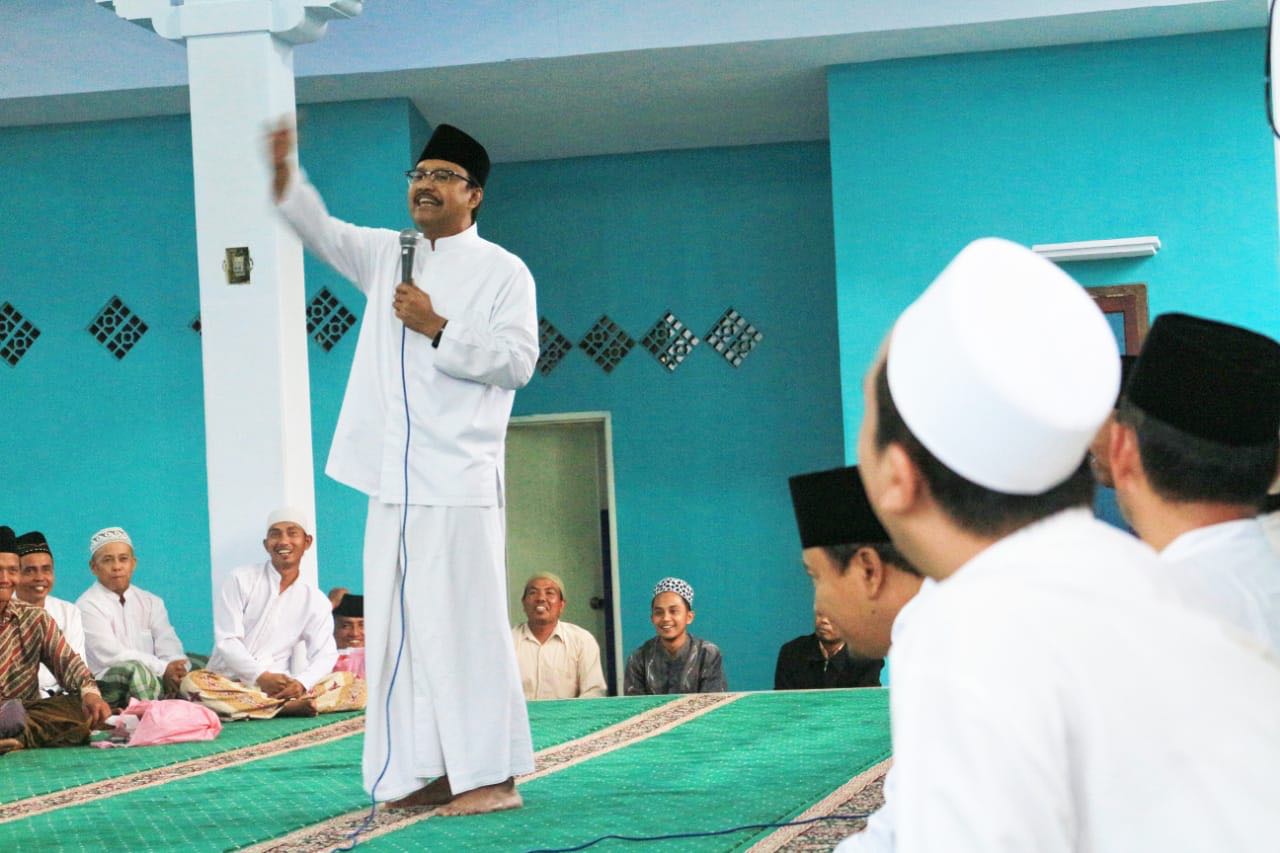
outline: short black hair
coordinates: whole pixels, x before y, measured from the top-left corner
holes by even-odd
[[[1280,447],[1280,437],[1263,445],[1231,446],[1190,434],[1146,413],[1142,408],[1124,398],[1117,412],[1117,422],[1133,429],[1137,436],[1139,455],[1148,481],[1157,495],[1169,502],[1201,502],[1249,505],[1261,505],[1276,474]]]
[[[1085,454],[1076,470],[1063,482],[1040,494],[1026,495],[1003,493],[973,483],[946,467],[917,439],[904,422],[894,403],[887,379],[887,362],[880,362],[874,382],[877,425],[874,441],[878,451],[893,443],[899,444],[919,470],[933,497],[948,516],[966,531],[983,536],[1003,536],[1029,524],[1069,508],[1091,505],[1094,493],[1094,483]]]
[[[882,562],[893,566],[913,575],[920,576],[921,572],[895,547],[889,543],[850,543],[841,545],[821,546],[824,552],[838,567],[840,574],[846,574],[850,564],[855,555],[860,549],[867,547],[873,549],[877,554]]]

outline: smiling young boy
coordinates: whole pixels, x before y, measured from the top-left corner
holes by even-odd
[[[680,578],[668,577],[656,584],[651,603],[651,619],[657,635],[643,644],[628,659],[624,681],[624,694],[629,695],[724,692],[728,689],[719,648],[714,644],[688,634],[688,628],[695,616],[692,606],[694,595],[692,587]]]

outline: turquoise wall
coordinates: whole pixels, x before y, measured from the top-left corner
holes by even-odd
[[[518,414],[606,409],[613,413],[624,645],[629,651],[653,633],[647,615],[650,586],[666,573],[684,576],[698,589],[696,632],[721,644],[735,688],[768,688],[778,644],[810,627],[810,591],[799,561],[785,480],[789,474],[840,463],[841,447],[828,158],[824,144],[801,144],[498,165],[490,181],[480,232],[524,257],[538,281],[540,310],[575,341],[605,312],[638,339],[665,310],[673,310],[701,336],[730,305],[763,330],[764,342],[735,370],[704,345],[673,375],[638,347],[608,376],[576,349],[549,377],[538,376],[516,397]],[[0,500],[0,522],[46,530],[60,559],[58,592],[73,599],[89,582],[83,547],[97,527],[120,523],[133,533],[139,555],[138,584],[165,596],[178,631],[191,648],[209,648],[211,629],[199,337],[186,326],[198,313],[188,122],[171,118],[2,131],[7,193],[0,201],[0,245],[13,260],[0,275],[0,300],[14,303],[43,333],[19,367],[0,366],[0,393],[17,405],[0,442],[14,486]],[[401,173],[416,157],[428,128],[404,100],[312,105],[300,119],[301,159],[335,214],[355,222],[401,228],[407,225]],[[354,348],[355,330],[328,352],[309,344],[321,584],[359,587],[365,497],[321,475]],[[151,327],[134,352],[118,363],[83,330],[110,295],[119,294]],[[364,314],[363,297],[327,267],[307,257],[307,294],[326,286],[358,315]]]
[[[669,309],[701,337],[731,305],[763,332],[764,341],[735,369],[704,343],[671,375],[639,346],[609,375],[577,350],[547,377],[537,377],[517,396],[516,414],[593,410],[612,411],[623,638],[627,652],[654,634],[647,615],[653,584],[666,575],[682,576],[696,588],[694,633],[720,644],[732,688],[770,689],[778,645],[812,629],[812,593],[801,563],[786,479],[791,474],[840,464],[841,444],[827,146],[814,143],[675,152],[499,165],[490,181],[480,231],[525,258],[539,283],[539,311],[575,342],[605,313],[638,340]]]
[[[139,563],[135,576],[138,585],[166,597],[183,641],[206,648],[211,630],[200,338],[188,325],[199,312],[194,245],[195,236],[189,124],[185,116],[93,124],[0,129],[0,172],[5,190],[0,197],[0,302],[10,302],[40,330],[40,337],[16,368],[0,362],[0,395],[9,409],[0,442],[5,484],[0,496],[0,522],[18,530],[41,529],[50,540],[58,570],[54,594],[72,601],[92,583],[86,546],[93,531],[109,525],[123,525],[135,539]],[[148,330],[125,360],[119,362],[85,331],[112,295],[117,295],[148,324]]]
[[[846,456],[852,461],[862,409],[860,380],[895,317],[966,242],[991,233],[1028,244],[1158,234],[1164,246],[1154,259],[1070,264],[1066,269],[1086,285],[1146,282],[1152,316],[1172,310],[1200,313],[1280,337],[1274,154],[1264,112],[1260,67],[1266,35],[1261,29],[1193,36],[875,63],[834,68],[828,78],[835,238]]]

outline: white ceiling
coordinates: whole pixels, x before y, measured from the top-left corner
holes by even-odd
[[[821,139],[827,136],[825,74],[827,66],[902,57],[1090,42],[1265,26],[1267,0],[826,0],[718,0],[366,0],[360,17],[331,23],[323,40],[295,48],[299,103],[389,97],[409,97],[430,121],[449,121],[485,140],[495,160],[524,160],[666,149]],[[0,125],[27,125],[186,113],[186,51],[89,0],[0,0]]]

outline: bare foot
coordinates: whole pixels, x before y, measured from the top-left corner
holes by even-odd
[[[302,697],[286,702],[282,707],[278,715],[279,716],[315,717],[318,712],[315,699],[306,697]]]
[[[459,816],[486,813],[519,808],[523,806],[523,799],[516,789],[513,777],[503,782],[463,792],[437,810],[437,816]]]
[[[0,755],[10,752],[24,749],[22,742],[17,739],[11,738],[0,739]]]
[[[400,799],[387,803],[387,807],[393,809],[402,809],[432,807],[439,806],[451,801],[453,797],[447,776],[441,776],[422,788]]]

